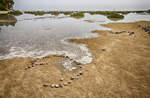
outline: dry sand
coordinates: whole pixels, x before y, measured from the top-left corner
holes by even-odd
[[[0,61],[0,98],[150,98],[150,36],[139,27],[139,25],[146,26],[150,26],[150,22],[146,22],[142,22],[128,23],[111,23],[102,25],[113,29],[111,33],[110,31],[94,31],[92,32],[97,33],[101,36],[97,38],[76,40],[70,40],[73,42],[87,44],[89,49],[94,55],[94,59],[91,64],[83,65],[83,68],[79,70],[83,70],[83,75],[77,80],[73,80],[71,84],[62,88],[55,88],[45,87],[41,86],[45,83],[48,83],[49,85],[53,83],[64,83],[58,80],[62,77],[66,80],[63,81],[69,81],[70,77],[76,75],[77,71],[73,73],[68,73],[62,74],[61,70],[57,67],[56,62],[63,58],[60,56],[50,56],[46,58],[38,59],[35,62],[36,65],[40,62],[45,62],[48,64],[42,65],[37,65],[27,70],[24,70],[25,67],[32,65],[32,58],[18,58],[7,60]],[[126,32],[119,34],[113,34],[112,32],[116,32],[125,31],[134,32],[135,34],[129,36],[128,32]]]

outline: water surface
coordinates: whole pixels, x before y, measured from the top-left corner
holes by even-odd
[[[0,31],[0,58],[1,60],[5,59],[9,59],[17,57],[32,57],[37,58],[44,57],[48,55],[63,55],[67,56],[72,59],[84,64],[89,63],[92,61],[92,55],[86,46],[86,45],[81,44],[77,44],[68,42],[69,39],[91,38],[100,36],[100,35],[93,33],[91,33],[91,31],[96,30],[109,30],[111,29],[100,26],[100,24],[104,24],[112,22],[132,22],[145,20],[146,21],[150,21],[150,15],[146,14],[141,14],[131,13],[127,15],[126,14],[124,19],[123,20],[113,21],[106,18],[105,16],[101,15],[95,15],[85,14],[85,17],[80,19],[71,18],[71,17],[63,15],[56,16],[50,15],[36,16],[28,14],[24,14],[16,17],[18,21],[14,26],[8,25],[10,26],[0,26],[1,30]],[[93,20],[94,22],[95,23],[90,23],[84,20]]]

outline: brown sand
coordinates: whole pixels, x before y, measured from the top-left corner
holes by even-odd
[[[113,34],[109,31],[94,31],[94,33],[98,33],[101,37],[89,39],[75,40],[71,40],[72,42],[81,43],[87,44],[89,49],[94,54],[94,61],[90,64],[84,65],[82,69],[84,73],[78,80],[73,80],[71,84],[62,88],[57,88],[43,87],[42,84],[46,83],[50,84],[55,83],[62,83],[58,80],[62,77],[65,77],[65,81],[69,81],[69,78],[78,72],[62,74],[58,67],[57,67],[55,62],[56,62],[63,57],[52,56],[45,58],[36,60],[36,63],[43,61],[47,63],[46,65],[39,65],[28,70],[23,70],[27,66],[31,66],[32,58],[19,58],[7,60],[0,61],[0,98],[150,98],[150,36],[139,27],[138,25],[146,26],[149,25],[150,27],[150,22],[138,22],[134,23],[113,23],[102,25],[111,28],[113,32],[128,31],[136,33],[131,36],[126,32],[119,34]],[[103,48],[106,51],[102,51]]]

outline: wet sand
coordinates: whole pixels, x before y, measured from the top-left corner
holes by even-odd
[[[87,44],[89,49],[92,53],[94,57],[92,64],[83,65],[83,67],[76,71],[72,73],[73,72],[66,73],[62,73],[56,62],[65,57],[60,56],[50,56],[45,58],[34,60],[31,58],[18,58],[7,60],[0,61],[0,98],[149,98],[150,96],[150,36],[145,32],[141,29],[141,26],[150,26],[150,22],[144,22],[127,23],[111,23],[102,25],[106,27],[112,28],[112,31],[93,31],[93,33],[98,33],[101,37],[89,39],[73,40],[70,41],[76,43]],[[54,83],[61,84],[69,81],[73,81],[67,86],[62,87],[64,88],[59,88],[43,87],[43,84],[46,83],[50,85]],[[70,80],[71,75],[75,77],[80,70],[84,71],[82,75],[78,78],[80,79]],[[36,65],[26,70],[25,68],[32,65]],[[39,65],[40,62],[47,62],[43,65]],[[124,31],[123,33],[116,34],[113,32],[121,32]],[[127,32],[135,32],[131,35]],[[65,81],[59,81],[63,77]]]

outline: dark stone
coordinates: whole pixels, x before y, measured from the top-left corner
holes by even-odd
[[[40,65],[45,65],[47,63],[44,62],[40,62]]]
[[[72,77],[69,79],[73,80],[76,78]]]
[[[102,49],[102,51],[106,51],[106,49]]]
[[[31,68],[29,65],[28,68]]]
[[[81,71],[78,73],[81,75],[83,75],[83,72]]]
[[[48,84],[43,84],[43,87],[48,87]]]
[[[133,35],[134,33],[135,32],[130,32],[129,35]]]
[[[69,81],[68,84],[71,84],[71,81]]]
[[[59,87],[62,88],[64,86],[60,84],[59,83]]]

